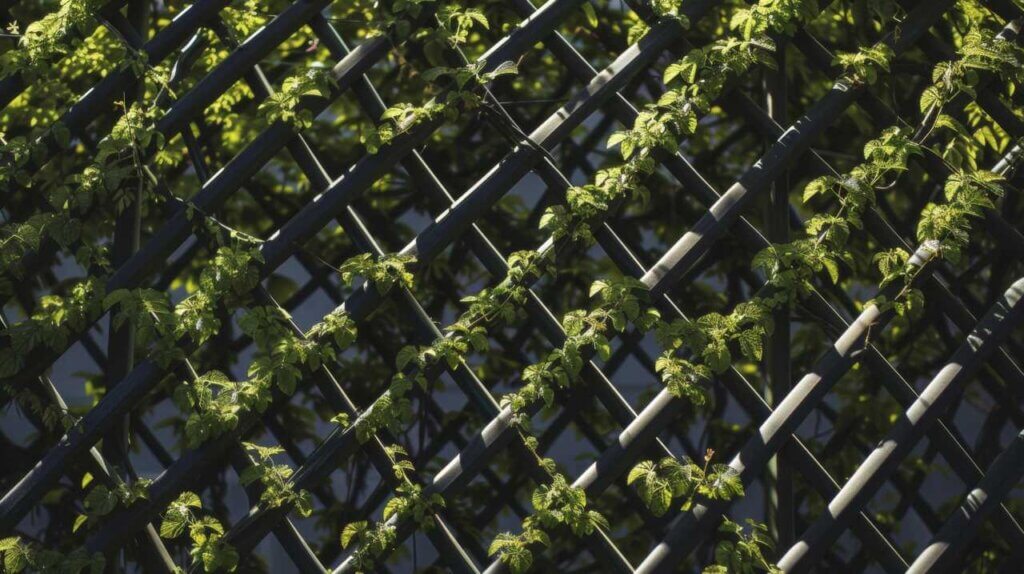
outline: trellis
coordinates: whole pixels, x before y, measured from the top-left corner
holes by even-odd
[[[953,351],[925,388],[917,388],[869,338],[896,315],[871,305],[852,315],[852,296],[833,286],[811,292],[801,304],[834,342],[805,373],[788,373],[788,314],[779,317],[786,328],[768,345],[769,379],[795,383],[768,399],[740,368],[730,367],[715,380],[757,426],[739,446],[731,465],[748,487],[780,456],[780,476],[796,473],[829,507],[807,525],[795,523],[793,492],[779,486],[779,509],[780,567],[799,571],[814,567],[856,570],[870,560],[888,572],[953,568],[968,552],[983,521],[992,520],[1009,548],[1024,549],[1024,533],[1009,498],[1024,472],[1020,435],[986,468],[944,412],[976,375],[1016,429],[1022,424],[1020,346],[1012,335],[1022,320],[1024,282],[1002,282],[1003,295],[984,303],[958,288],[954,269],[936,263],[917,278],[929,301],[961,335]],[[329,0],[297,0],[236,47],[212,71],[168,105],[155,128],[169,140],[181,134],[202,187],[190,200],[170,203],[171,215],[120,261],[106,280],[105,293],[151,285],[166,291],[178,273],[213,237],[196,229],[195,212],[214,214],[284,149],[318,196],[301,206],[282,206],[252,193],[277,228],[260,247],[259,277],[266,278],[294,258],[311,277],[281,305],[291,310],[319,290],[358,324],[391,300],[416,335],[415,344],[428,344],[444,335],[414,290],[400,286],[386,295],[367,282],[346,295],[328,276],[332,271],[301,247],[336,221],[359,251],[384,258],[380,228],[356,205],[376,181],[395,169],[403,170],[430,202],[447,207],[401,250],[423,267],[461,241],[496,281],[510,273],[508,257],[477,223],[530,173],[537,175],[550,195],[564,196],[573,185],[573,170],[594,171],[587,157],[604,134],[578,144],[572,136],[595,118],[632,126],[639,113],[630,98],[659,57],[693,48],[676,19],[660,19],[645,1],[627,2],[651,30],[596,71],[558,27],[582,7],[584,0],[550,0],[537,8],[527,0],[509,3],[523,20],[478,60],[488,72],[543,45],[575,82],[571,97],[557,111],[534,123],[520,123],[501,101],[488,102],[481,114],[510,137],[509,152],[466,191],[447,188],[423,154],[422,147],[448,120],[430,117],[335,175],[316,145],[284,121],[271,123],[214,173],[191,127],[202,123],[202,112],[237,82],[244,82],[260,102],[275,91],[261,67],[275,49],[305,25],[334,58],[330,94],[302,102],[316,117],[338,99],[352,94],[367,117],[380,118],[386,107],[367,74],[397,49],[386,33],[362,40],[351,49],[324,12]],[[813,144],[857,104],[876,126],[894,124],[899,118],[869,86],[839,81],[790,121],[783,106],[767,110],[730,84],[718,104],[769,144],[726,191],[715,189],[682,151],[657,151],[658,166],[707,211],[656,262],[646,262],[613,216],[592,226],[598,247],[622,275],[640,280],[664,320],[685,317],[672,293],[706,268],[723,239],[732,235],[752,255],[803,224],[789,201],[785,174],[803,162],[815,173],[839,173]],[[652,516],[624,479],[642,457],[681,457],[672,437],[701,457],[673,425],[689,404],[663,388],[637,412],[612,381],[616,371],[633,354],[644,355],[640,335],[628,334],[608,360],[584,362],[580,384],[556,395],[556,418],[540,443],[546,449],[572,420],[599,454],[573,482],[593,501],[615,485],[623,489],[651,542],[641,562],[632,561],[613,533],[599,529],[581,538],[600,571],[670,571],[708,542],[733,501],[708,499],[667,519]],[[236,427],[174,457],[140,419],[129,428],[165,467],[142,498],[114,511],[84,537],[86,552],[112,556],[135,540],[147,571],[170,571],[170,557],[153,525],[182,491],[198,489],[227,462],[240,474],[253,463],[240,443],[262,422],[298,468],[291,482],[329,505],[333,491],[323,486],[344,461],[364,456],[383,478],[360,513],[369,515],[389,494],[391,458],[386,445],[402,442],[386,429],[364,442],[350,429],[336,428],[306,454],[275,416],[290,398],[276,391],[268,411],[242,413]],[[484,426],[467,439],[456,425],[439,430],[417,455],[424,460],[455,451],[438,473],[412,475],[425,491],[454,501],[473,480],[485,480],[496,496],[477,516],[454,521],[445,507],[431,510],[437,528],[425,529],[406,517],[392,516],[399,543],[421,531],[427,535],[443,567],[460,573],[507,569],[463,523],[490,524],[506,507],[523,517],[531,514],[515,496],[519,480],[547,480],[518,435],[511,412],[467,363],[427,370],[428,379],[450,376]],[[76,463],[108,470],[111,450],[97,450],[161,384],[170,369],[151,357],[125,369],[83,328],[60,349],[34,349],[11,383],[63,406],[61,395],[45,373],[77,341],[118,380],[70,431],[18,472],[0,503],[0,533],[12,532]],[[843,376],[859,363],[906,409],[882,444],[854,446],[868,455],[853,477],[833,476],[797,431],[813,411],[829,412],[827,397]],[[230,46],[233,41],[220,16],[228,0],[197,0],[147,41],[120,11],[125,2],[109,2],[98,15],[152,62],[175,60],[174,83],[206,48],[205,28]],[[244,556],[272,533],[299,571],[355,571],[353,546],[331,556],[318,555],[293,521],[293,505],[260,506],[257,484],[247,491],[254,508],[227,528],[224,540]],[[923,439],[972,490],[959,510],[933,508],[894,472]],[[933,62],[949,59],[953,50],[930,32],[954,1],[907,3],[906,18],[882,39],[898,57],[918,48]],[[902,511],[929,517],[934,539],[919,556],[905,553],[867,505],[888,480],[902,491]],[[104,77],[59,119],[74,138],[137,82],[130,68]],[[334,365],[323,364],[301,380],[299,393],[314,386],[331,410],[357,418],[367,405],[354,402]],[[878,245],[904,249],[927,262],[934,245],[914,246],[885,212],[868,208],[863,232]],[[1024,240],[1012,210],[985,209],[985,234],[1014,262],[1024,256]],[[523,303],[530,325],[553,349],[566,343],[563,325],[535,287]],[[1024,123],[987,85],[988,77],[978,85],[976,102],[1015,142],[1024,137]],[[838,80],[830,49],[804,29],[788,40],[809,66]],[[592,395],[621,430],[610,440],[595,431],[577,403]],[[831,544],[849,528],[864,550],[850,565],[829,554]],[[1008,22],[1000,37],[1015,42],[1022,12],[1010,2],[991,1],[986,5]],[[31,274],[45,275],[60,247],[46,241],[25,263]],[[754,201],[767,196],[773,218],[764,233],[744,216]],[[0,81],[0,104],[8,105],[31,85],[16,73]],[[1019,146],[1012,146],[992,170],[1018,183]],[[525,463],[520,475],[500,476],[490,466],[506,450]],[[47,158],[66,152],[56,133],[47,132],[44,155],[30,159],[30,169],[39,170]],[[717,8],[713,0],[693,0],[680,9],[693,23]],[[440,420],[446,409],[428,391],[416,390],[425,414]],[[922,169],[942,182],[948,171],[935,157],[921,158]],[[259,283],[250,295],[257,304],[273,303],[269,289]],[[513,340],[499,343],[522,364],[530,362]],[[769,90],[776,101],[786,99],[785,73]],[[187,361],[173,368],[185,380],[198,376]],[[947,108],[962,109],[971,99],[961,93]],[[228,343],[235,352],[249,347],[244,335]],[[574,150],[575,163],[554,157],[558,150]],[[1004,570],[1013,571],[1018,556],[1001,559]],[[199,347],[186,341],[180,346],[187,357]],[[304,331],[292,321],[293,335],[304,339]]]

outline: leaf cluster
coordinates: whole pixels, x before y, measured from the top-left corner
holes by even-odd
[[[746,520],[749,530],[749,534],[743,526],[725,518],[718,531],[732,538],[721,542],[715,548],[715,564],[704,569],[702,574],[754,574],[758,572],[767,572],[771,574],[782,574],[782,570],[767,560],[764,554],[774,551],[774,542],[769,536],[766,526],[751,519]]]
[[[254,464],[245,469],[239,478],[242,485],[247,485],[259,482],[264,489],[260,495],[260,500],[267,508],[275,508],[287,505],[293,507],[300,516],[307,517],[312,514],[312,504],[309,492],[304,490],[296,491],[291,481],[293,470],[286,465],[274,463],[273,456],[284,452],[281,447],[268,447],[246,442],[242,445],[254,458]]]
[[[343,262],[339,269],[342,281],[346,284],[351,285],[357,276],[362,277],[371,283],[377,291],[383,295],[396,285],[404,289],[409,289],[413,287],[414,275],[406,268],[416,263],[415,255],[395,254],[390,254],[377,258],[370,254],[361,254],[351,257]]]
[[[103,5],[102,0],[62,0],[57,11],[50,13],[26,27],[20,38],[18,49],[5,52],[0,58],[0,77],[6,77],[19,72],[34,76],[44,71],[48,65],[69,53],[73,49],[75,40],[89,34],[96,23],[92,14]]]
[[[340,541],[342,548],[346,548],[354,542],[358,542],[359,546],[353,556],[354,564],[357,571],[368,571],[373,569],[376,559],[381,556],[397,542],[397,530],[395,525],[398,520],[410,519],[424,528],[432,528],[434,524],[433,515],[436,510],[445,506],[445,500],[439,493],[425,494],[422,486],[413,482],[410,475],[416,470],[405,449],[398,445],[385,446],[385,453],[392,462],[392,473],[397,485],[394,490],[394,495],[384,506],[382,520],[371,526],[368,521],[359,521],[348,524],[341,530]]]
[[[660,317],[656,310],[647,306],[647,286],[633,278],[617,278],[597,282],[591,286],[590,295],[598,300],[598,304],[594,309],[572,311],[563,316],[562,326],[567,336],[561,347],[552,351],[542,360],[525,368],[522,377],[524,384],[519,390],[502,397],[501,406],[510,408],[515,414],[523,414],[528,406],[542,399],[548,407],[553,403],[555,389],[567,387],[576,380],[590,354],[595,353],[605,361],[611,355],[611,345],[606,334],[611,330],[623,330],[632,322],[640,331],[650,330]],[[516,416],[516,424],[524,424],[526,420]]]
[[[105,559],[101,552],[90,555],[81,547],[67,553],[41,547],[34,543],[24,543],[20,537],[14,536],[0,539],[0,558],[2,558],[3,571],[8,574],[17,574],[21,572],[37,572],[41,574],[78,574],[85,571],[91,574],[99,574],[104,571]]]
[[[523,521],[523,529],[519,534],[501,533],[492,542],[488,550],[488,555],[495,556],[513,572],[518,573],[527,571],[533,563],[532,545],[550,545],[550,537],[544,530],[559,527],[567,527],[575,536],[589,535],[598,529],[608,529],[608,521],[597,511],[588,509],[585,492],[582,488],[570,485],[563,475],[555,473],[551,482],[537,486],[530,499],[535,512]]]
[[[75,532],[85,524],[95,524],[102,517],[107,515],[120,505],[126,508],[138,500],[148,498],[148,489],[153,481],[143,478],[138,479],[129,484],[120,480],[116,475],[112,475],[113,485],[98,484],[92,488],[84,498],[84,507],[85,513],[78,516],[73,524],[72,531]],[[83,487],[92,481],[92,476],[87,473],[83,479]]]
[[[167,539],[179,538],[187,529],[192,545],[190,554],[195,562],[201,563],[205,572],[233,571],[237,568],[239,557],[238,552],[223,540],[225,531],[223,525],[213,517],[201,516],[196,512],[203,507],[199,498],[195,493],[186,491],[180,494],[178,498],[169,505],[163,516],[163,521],[160,528],[160,537]]]
[[[762,353],[762,338],[772,331],[771,313],[772,307],[764,300],[756,297],[739,304],[727,315],[710,312],[694,320],[678,319],[669,323],[661,323],[655,331],[661,345],[670,353],[687,346],[711,372],[719,374],[728,369],[732,361],[732,346],[737,347],[746,360],[759,361]],[[678,369],[687,376],[698,376],[708,372],[694,367],[690,369],[682,367],[672,358],[665,356],[662,371]]]
[[[325,69],[317,67],[311,67],[301,74],[291,76],[284,80],[281,90],[269,95],[260,105],[258,111],[265,116],[268,122],[282,122],[292,126],[296,131],[307,129],[312,126],[313,120],[312,111],[302,104],[303,98],[329,98],[333,90],[335,82],[333,78]]]
[[[709,451],[702,466],[687,459],[679,460],[669,457],[664,458],[656,463],[649,460],[643,461],[634,466],[627,477],[627,484],[636,485],[638,494],[655,516],[662,516],[668,509],[675,498],[683,498],[682,509],[688,510],[698,496],[708,499],[731,500],[744,494],[743,486],[737,473],[730,466],[718,464],[709,464],[714,451]]]

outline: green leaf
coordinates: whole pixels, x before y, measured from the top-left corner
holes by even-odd
[[[830,185],[830,181],[828,177],[824,176],[813,180],[806,185],[804,189],[802,198],[804,203],[808,202],[816,196],[826,193]]]
[[[515,62],[511,61],[505,61],[500,64],[492,71],[488,73],[488,78],[491,79],[506,75],[518,75],[518,68]]]
[[[19,538],[15,537],[11,537],[0,540],[0,551],[3,555],[4,561],[4,571],[12,574],[20,572],[29,566],[28,555],[28,551],[21,543]]]
[[[103,516],[110,513],[116,507],[118,500],[117,495],[104,485],[96,485],[86,496],[84,500],[84,504],[90,516]]]
[[[712,369],[715,373],[722,373],[728,369],[731,365],[731,354],[727,346],[721,342],[717,342],[706,347],[703,353],[704,360],[708,367]]]
[[[160,527],[160,537],[167,539],[174,539],[184,533],[186,525],[185,521],[178,518],[169,516],[165,517]]]
[[[756,329],[748,329],[740,332],[737,336],[743,356],[752,361],[760,361],[762,357],[762,339],[760,331]]]
[[[828,257],[820,259],[827,272],[833,284],[837,284],[839,281],[839,267],[836,261]]]
[[[358,521],[349,524],[344,527],[340,536],[340,541],[342,548],[347,548],[351,543],[353,539],[361,535],[368,527],[368,521]]]
[[[927,113],[934,107],[941,106],[944,101],[944,97],[940,91],[936,86],[928,86],[921,94],[919,106],[921,113]]]
[[[70,147],[71,141],[71,133],[68,127],[61,122],[55,122],[51,128],[51,132],[55,140],[60,147],[66,149]]]
[[[589,26],[595,29],[599,27],[599,23],[595,8],[588,2],[584,2],[582,6],[583,11],[587,20]]]
[[[396,357],[396,368],[401,371],[405,369],[405,367],[411,363],[418,364],[419,350],[417,347],[409,345],[401,348]]]
[[[263,469],[257,465],[246,467],[239,477],[239,481],[243,486],[251,484],[260,480],[263,476]]]
[[[395,496],[388,500],[382,512],[382,517],[385,521],[390,519],[394,515],[400,513],[400,511],[406,507],[407,501],[400,497]]]
[[[509,569],[514,574],[521,574],[527,572],[533,564],[533,558],[532,554],[524,542],[518,540],[509,535],[505,534],[498,537],[493,541],[491,546],[488,551],[489,555],[498,554],[499,558]]]

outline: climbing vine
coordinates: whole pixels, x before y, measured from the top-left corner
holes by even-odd
[[[433,529],[447,510],[461,516],[470,497],[443,496],[425,477],[436,468],[422,440],[411,456],[401,445],[415,424],[425,435],[437,421],[462,449],[461,423],[426,411],[451,374],[511,383],[497,403],[478,409],[513,443],[517,462],[533,480],[520,530],[498,532],[485,550],[515,573],[530,569],[559,536],[604,538],[612,528],[590,487],[573,482],[532,427],[538,413],[591,393],[593,364],[611,363],[631,343],[670,396],[716,418],[689,457],[642,460],[629,471],[625,485],[658,517],[744,496],[744,481],[708,447],[731,450],[714,429],[741,427],[725,419],[714,379],[738,363],[746,375],[757,372],[779,311],[838,287],[877,295],[867,302],[910,326],[926,305],[918,283],[939,261],[977,266],[973,232],[1012,184],[978,164],[1015,143],[979,103],[996,82],[1013,90],[1023,79],[1024,50],[990,30],[991,14],[963,0],[935,38],[952,39],[956,52],[913,87],[920,114],[880,129],[853,112],[847,125],[813,151],[843,166],[802,186],[803,235],[759,251],[742,271],[709,288],[689,319],[674,312],[675,298],[651,300],[651,283],[609,272],[610,263],[580,256],[616,234],[642,263],[695,212],[688,195],[666,193],[662,160],[682,150],[686,162],[716,165],[715,182],[762,150],[723,108],[728,91],[752,86],[798,29],[835,34],[846,47],[891,31],[871,46],[835,55],[836,85],[792,66],[780,71],[808,88],[807,103],[823,89],[877,91],[902,114],[904,70],[894,50],[904,14],[889,2],[828,8],[824,19],[815,0],[769,0],[712,7],[699,23],[682,0],[638,2],[638,17],[600,0],[530,18],[522,6],[492,1],[461,4],[437,0],[356,0],[315,13],[302,28],[296,3],[236,0],[171,47],[162,44],[185,7],[161,5],[139,33],[145,49],[120,26],[133,11],[91,0],[63,0],[13,9],[0,57],[0,191],[0,295],[11,320],[0,335],[0,388],[49,442],[67,431],[69,459],[110,436],[105,430],[86,436],[82,406],[62,407],[64,368],[35,377],[71,347],[89,354],[100,371],[119,350],[133,353],[151,395],[116,404],[145,424],[163,400],[173,413],[159,423],[192,457],[240,444],[238,479],[251,495],[250,517],[270,509],[314,519],[330,536],[318,546],[346,550],[345,568],[375,570],[402,541],[402,524]],[[219,491],[184,492],[164,510],[145,501],[155,492],[177,494],[186,486],[170,472],[154,482],[127,472],[100,477],[75,475],[45,496],[50,516],[71,515],[36,540],[26,530],[0,541],[4,571],[101,571],[105,560],[78,547],[128,512],[161,513],[160,535],[170,545],[189,548],[195,570],[246,570],[250,557],[225,542],[257,522],[224,523]],[[331,439],[364,444],[379,473],[352,462],[348,497],[323,497],[303,467],[303,445],[265,446],[258,421],[271,412],[277,427],[301,440],[316,439],[317,420],[338,425]],[[774,571],[772,537],[765,525],[723,522],[709,573]],[[496,215],[472,230],[501,240],[482,267],[498,275],[488,283],[463,255],[492,241],[478,235],[465,243],[431,233],[470,225],[448,219],[477,189],[476,180],[493,189]],[[158,236],[174,265],[150,284],[148,262],[123,258],[124,214],[135,209],[143,247]],[[914,210],[901,222],[921,246],[916,257],[902,248],[883,250],[866,234],[891,201]],[[402,347],[405,332],[368,308],[380,302],[429,311],[441,335]],[[659,82],[642,69],[660,59],[642,38],[657,26],[677,26],[697,47],[665,64]],[[283,240],[310,211],[297,211],[312,196],[359,222],[298,232],[308,241]],[[654,96],[620,132],[607,128],[629,106],[610,107],[602,83],[620,72],[637,79],[617,85],[614,97]],[[503,177],[533,169],[547,187],[531,208],[520,189],[497,202]],[[246,76],[220,64],[294,22],[286,40],[252,60]],[[486,42],[541,23],[510,61],[486,61]],[[556,293],[563,304],[544,327],[549,347],[516,330],[529,311],[531,328],[548,318],[537,294]],[[338,37],[365,43],[347,63],[371,63],[354,78],[322,62],[343,52]],[[79,374],[94,406],[109,398],[116,382],[91,372]],[[86,90],[124,73],[124,92],[98,106]],[[580,79],[609,64],[604,47],[637,42],[580,93]],[[550,112],[551,145],[533,143],[517,124],[534,126]],[[339,384],[338,396],[298,395],[315,375]],[[312,322],[302,305],[326,292],[335,310]],[[434,279],[472,286],[459,302],[433,292]],[[732,253],[709,253],[700,272],[720,273],[732,265]],[[423,191],[471,190],[453,205],[441,194],[419,210]],[[596,445],[618,428],[603,417],[585,437]],[[534,250],[535,237],[508,224],[516,217],[534,222],[545,240]],[[465,162],[468,148],[496,167],[486,173]],[[121,346],[97,322],[109,313],[111,331],[132,333]],[[178,98],[213,86],[193,111]],[[160,434],[143,445],[169,465]],[[936,186],[933,195],[902,193],[909,182]],[[557,131],[581,126],[578,111],[602,109],[584,129]],[[379,475],[388,488],[368,494],[363,487]],[[310,286],[297,285],[293,265],[310,273]],[[368,123],[357,105],[385,110]],[[870,258],[878,279],[859,283]],[[175,62],[150,61],[154,45]],[[846,155],[852,141],[868,140],[861,153]],[[647,234],[651,216],[671,218]],[[310,489],[329,506],[315,511]],[[607,137],[607,152],[586,143]],[[74,118],[82,101],[90,118]],[[877,16],[863,25],[861,8]],[[82,500],[63,505],[69,491]]]
[[[5,52],[0,58],[0,77],[6,77],[17,73],[37,75],[44,71],[46,66],[69,53],[76,41],[89,34],[96,25],[92,14],[105,3],[101,0],[67,0],[61,2],[57,10],[26,26],[22,32],[15,22],[7,30],[18,38],[18,49]]]
[[[283,449],[279,447],[267,447],[249,443],[243,443],[243,447],[255,458],[255,463],[244,470],[240,477],[240,482],[244,485],[252,484],[257,482],[262,485],[263,491],[260,496],[260,501],[268,507],[275,508],[287,504],[294,508],[300,516],[309,517],[312,512],[311,495],[306,491],[295,491],[290,482],[293,472],[291,468],[286,465],[274,463],[273,456],[283,453]]]
[[[354,542],[358,542],[359,548],[353,555],[355,568],[359,571],[371,570],[377,558],[395,543],[397,539],[395,520],[408,519],[425,528],[429,529],[434,527],[433,515],[435,511],[444,507],[446,503],[441,495],[436,493],[424,497],[423,487],[413,482],[410,476],[416,470],[405,449],[397,445],[385,446],[384,451],[391,464],[392,477],[396,483],[394,494],[385,505],[382,514],[381,520],[372,525],[367,521],[359,521],[348,524],[341,530],[340,541],[342,548],[347,548]]]
[[[220,522],[211,516],[201,515],[202,502],[196,493],[186,491],[180,494],[177,499],[170,504],[164,514],[160,529],[160,537],[167,539],[176,539],[187,532],[192,545],[190,553],[193,559],[203,566],[205,572],[234,571],[239,561],[238,553],[223,540],[224,528]]]
[[[13,574],[21,572],[38,572],[48,574],[62,572],[88,572],[92,574],[98,574],[104,571],[105,561],[104,557],[98,553],[91,556],[83,549],[78,549],[66,554],[55,550],[45,549],[31,543],[24,543],[19,537],[9,537],[0,540],[0,555],[3,561],[4,571]]]
[[[807,185],[802,195],[806,203],[821,195],[832,195],[839,207],[834,213],[818,214],[806,222],[807,238],[781,245],[773,245],[754,257],[753,265],[763,271],[768,281],[757,296],[736,306],[727,317],[712,312],[693,321],[681,320],[659,327],[659,338],[667,350],[657,364],[669,389],[675,396],[703,402],[704,395],[689,388],[727,369],[732,363],[730,346],[734,341],[747,359],[761,360],[761,339],[771,331],[771,310],[807,296],[815,276],[825,270],[833,283],[839,281],[841,263],[853,261],[846,248],[851,232],[863,228],[864,211],[873,207],[877,190],[894,185],[911,157],[942,153],[927,147],[927,138],[937,126],[957,129],[955,120],[941,113],[944,107],[962,92],[973,96],[977,70],[1016,77],[1023,53],[1012,44],[972,28],[959,52],[960,60],[938,64],[922,99],[923,124],[919,126],[893,126],[882,131],[882,136],[864,146],[864,162],[845,174],[820,177]],[[967,242],[971,218],[979,218],[1001,193],[1002,177],[983,170],[968,170],[947,164],[951,172],[944,185],[946,205],[927,204],[916,229],[918,238],[927,249],[926,260],[911,261],[908,252],[898,249],[878,253],[874,258],[883,276],[880,287],[895,283],[902,285],[893,297],[879,296],[871,302],[883,310],[893,309],[900,317],[918,315],[923,305],[923,293],[912,284],[932,258],[943,256],[956,263]],[[685,487],[686,466],[669,459],[656,463],[644,460],[631,471],[630,482],[637,481],[642,499],[657,513],[664,513],[677,490]],[[727,521],[722,528],[739,539],[715,553],[720,564],[705,571],[753,571],[754,567],[775,572],[760,553],[771,546],[755,525],[752,535],[743,535],[739,526]],[[866,51],[861,58],[839,57],[839,61],[852,81],[875,81],[876,74],[861,67],[870,64],[886,70],[875,54]],[[699,365],[673,355],[684,346],[703,362]],[[703,492],[705,499],[727,498],[713,492]],[[682,506],[685,511],[694,502],[689,497]]]

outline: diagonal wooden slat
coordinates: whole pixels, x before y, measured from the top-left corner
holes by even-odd
[[[807,571],[811,563],[840,533],[851,512],[864,506],[887,475],[891,473],[908,454],[910,450],[924,435],[925,429],[934,422],[950,403],[967,380],[980,368],[1002,340],[1018,327],[1024,315],[1024,278],[1013,284],[998,303],[989,310],[963,344],[922,392],[920,397],[895,424],[891,432],[868,457],[829,504],[828,511],[819,518],[786,553],[779,562],[779,567],[787,571],[798,572]]]

